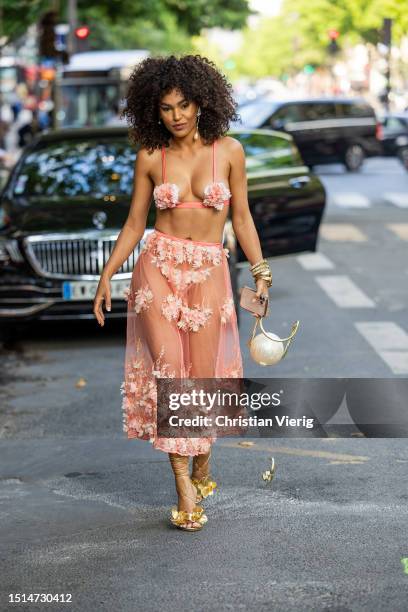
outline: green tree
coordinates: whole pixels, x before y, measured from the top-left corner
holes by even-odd
[[[339,43],[342,48],[361,42],[375,44],[380,41],[382,24],[385,16],[393,19],[393,39],[397,44],[408,29],[408,12],[406,3],[396,0],[284,0],[280,14],[274,18],[263,19],[256,30],[245,29],[242,48],[235,58],[238,73],[260,77],[269,75],[278,77],[286,73],[294,73],[302,69],[305,64],[324,65],[328,59],[327,49],[329,28],[340,31]]]
[[[190,37],[199,34],[203,28],[209,28],[219,26],[234,29],[243,27],[250,12],[247,0],[148,0],[103,0],[78,0],[78,19],[92,28],[91,47],[96,49],[146,47],[154,51],[180,50],[188,46]],[[51,8],[50,0],[0,0],[2,17],[0,26],[5,45],[23,35],[29,25],[37,23],[43,14]],[[60,21],[66,21],[67,1],[60,0]]]
[[[1,48],[23,36],[29,26],[38,21],[42,15],[50,9],[50,4],[49,0],[34,0],[30,1],[24,0],[0,0],[0,37],[1,41],[0,48]]]

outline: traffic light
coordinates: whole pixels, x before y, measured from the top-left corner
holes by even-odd
[[[83,25],[76,28],[74,32],[76,41],[76,50],[80,52],[88,51],[89,47],[88,38],[90,34],[90,29],[87,25]]]
[[[75,29],[75,34],[78,39],[83,40],[87,38],[89,36],[90,30],[88,26],[80,26]]]
[[[339,37],[339,33],[337,30],[331,29],[328,32],[328,34],[330,41],[327,48],[330,55],[336,55],[340,50],[340,48],[337,42],[337,38]]]
[[[59,53],[55,45],[55,28],[57,15],[55,11],[49,11],[41,18],[39,25],[39,34],[38,47],[39,55],[43,58],[56,58],[59,54]]]

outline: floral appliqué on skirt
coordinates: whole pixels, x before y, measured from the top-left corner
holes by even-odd
[[[244,376],[236,315],[228,263],[228,249],[223,248],[222,243],[209,243],[180,238],[155,230],[148,235],[136,263],[126,297],[128,303],[125,366],[125,378],[121,385],[123,420],[123,429],[127,437],[148,440],[159,450],[187,455],[207,453],[215,438],[210,437],[192,438],[158,438],[156,421],[157,407],[156,379],[161,377],[172,378],[238,378]]]

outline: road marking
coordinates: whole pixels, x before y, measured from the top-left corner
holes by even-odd
[[[349,277],[345,275],[325,275],[323,276],[316,276],[315,279],[330,298],[334,301],[336,305],[342,308],[372,308],[377,305],[362,291],[361,291]]]
[[[369,198],[359,193],[355,192],[341,192],[329,197],[329,206],[331,203],[337,206],[343,208],[369,208],[371,205]]]
[[[408,240],[408,223],[389,223],[391,224],[386,224],[389,229],[396,234],[397,237],[403,240]]]
[[[408,374],[408,334],[398,325],[391,321],[382,321],[378,322],[356,322],[355,326],[360,333],[389,367],[394,374]]]
[[[335,464],[339,465],[343,464],[364,464],[364,461],[352,459],[348,460],[334,460],[329,462],[329,464]]]
[[[408,208],[408,194],[403,192],[389,192],[383,194],[383,198],[388,202],[400,208]]]
[[[329,224],[331,223],[322,223],[320,226],[320,235],[326,240],[332,241],[363,242],[368,240],[366,235],[355,226],[351,224],[339,223]]]
[[[319,458],[333,460],[339,460],[343,462],[354,460],[363,461],[368,461],[370,458],[366,456],[362,456],[343,453],[339,453],[327,451],[311,450],[277,446],[270,446],[256,442],[253,446],[247,448],[248,450],[265,451],[298,456]],[[239,448],[244,448],[237,442],[226,442],[218,440],[216,446]]]
[[[296,257],[299,264],[306,270],[316,270],[333,269],[335,266],[327,256],[321,253],[307,253]]]

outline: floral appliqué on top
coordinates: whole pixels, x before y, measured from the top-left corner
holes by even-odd
[[[231,198],[231,194],[228,188],[221,182],[216,182],[207,186],[204,191],[204,196],[203,202],[204,206],[216,208],[218,210],[222,210],[224,206],[225,201]]]
[[[165,146],[163,145],[161,149],[162,157],[162,183],[154,187],[153,196],[157,208],[162,209],[175,208],[178,204],[181,207],[192,203],[179,202],[180,195],[180,191],[177,184],[168,182],[166,176],[166,161]],[[205,187],[203,200],[195,202],[200,204],[204,207],[214,208],[218,210],[223,210],[225,202],[229,202],[232,194],[224,183],[216,180],[216,141],[213,141],[213,147],[212,182]]]
[[[221,182],[216,182],[206,186],[204,190],[204,198],[202,202],[203,206],[208,207],[212,207],[218,210],[222,210],[224,207],[224,202],[232,197],[228,188]],[[153,195],[155,201],[156,207],[160,209],[175,208],[179,202],[179,189],[177,185],[173,183],[164,183],[154,188]]]
[[[170,183],[164,183],[159,185],[154,188],[153,195],[155,201],[156,207],[160,209],[173,208],[177,205],[179,198],[179,189],[177,185]]]

